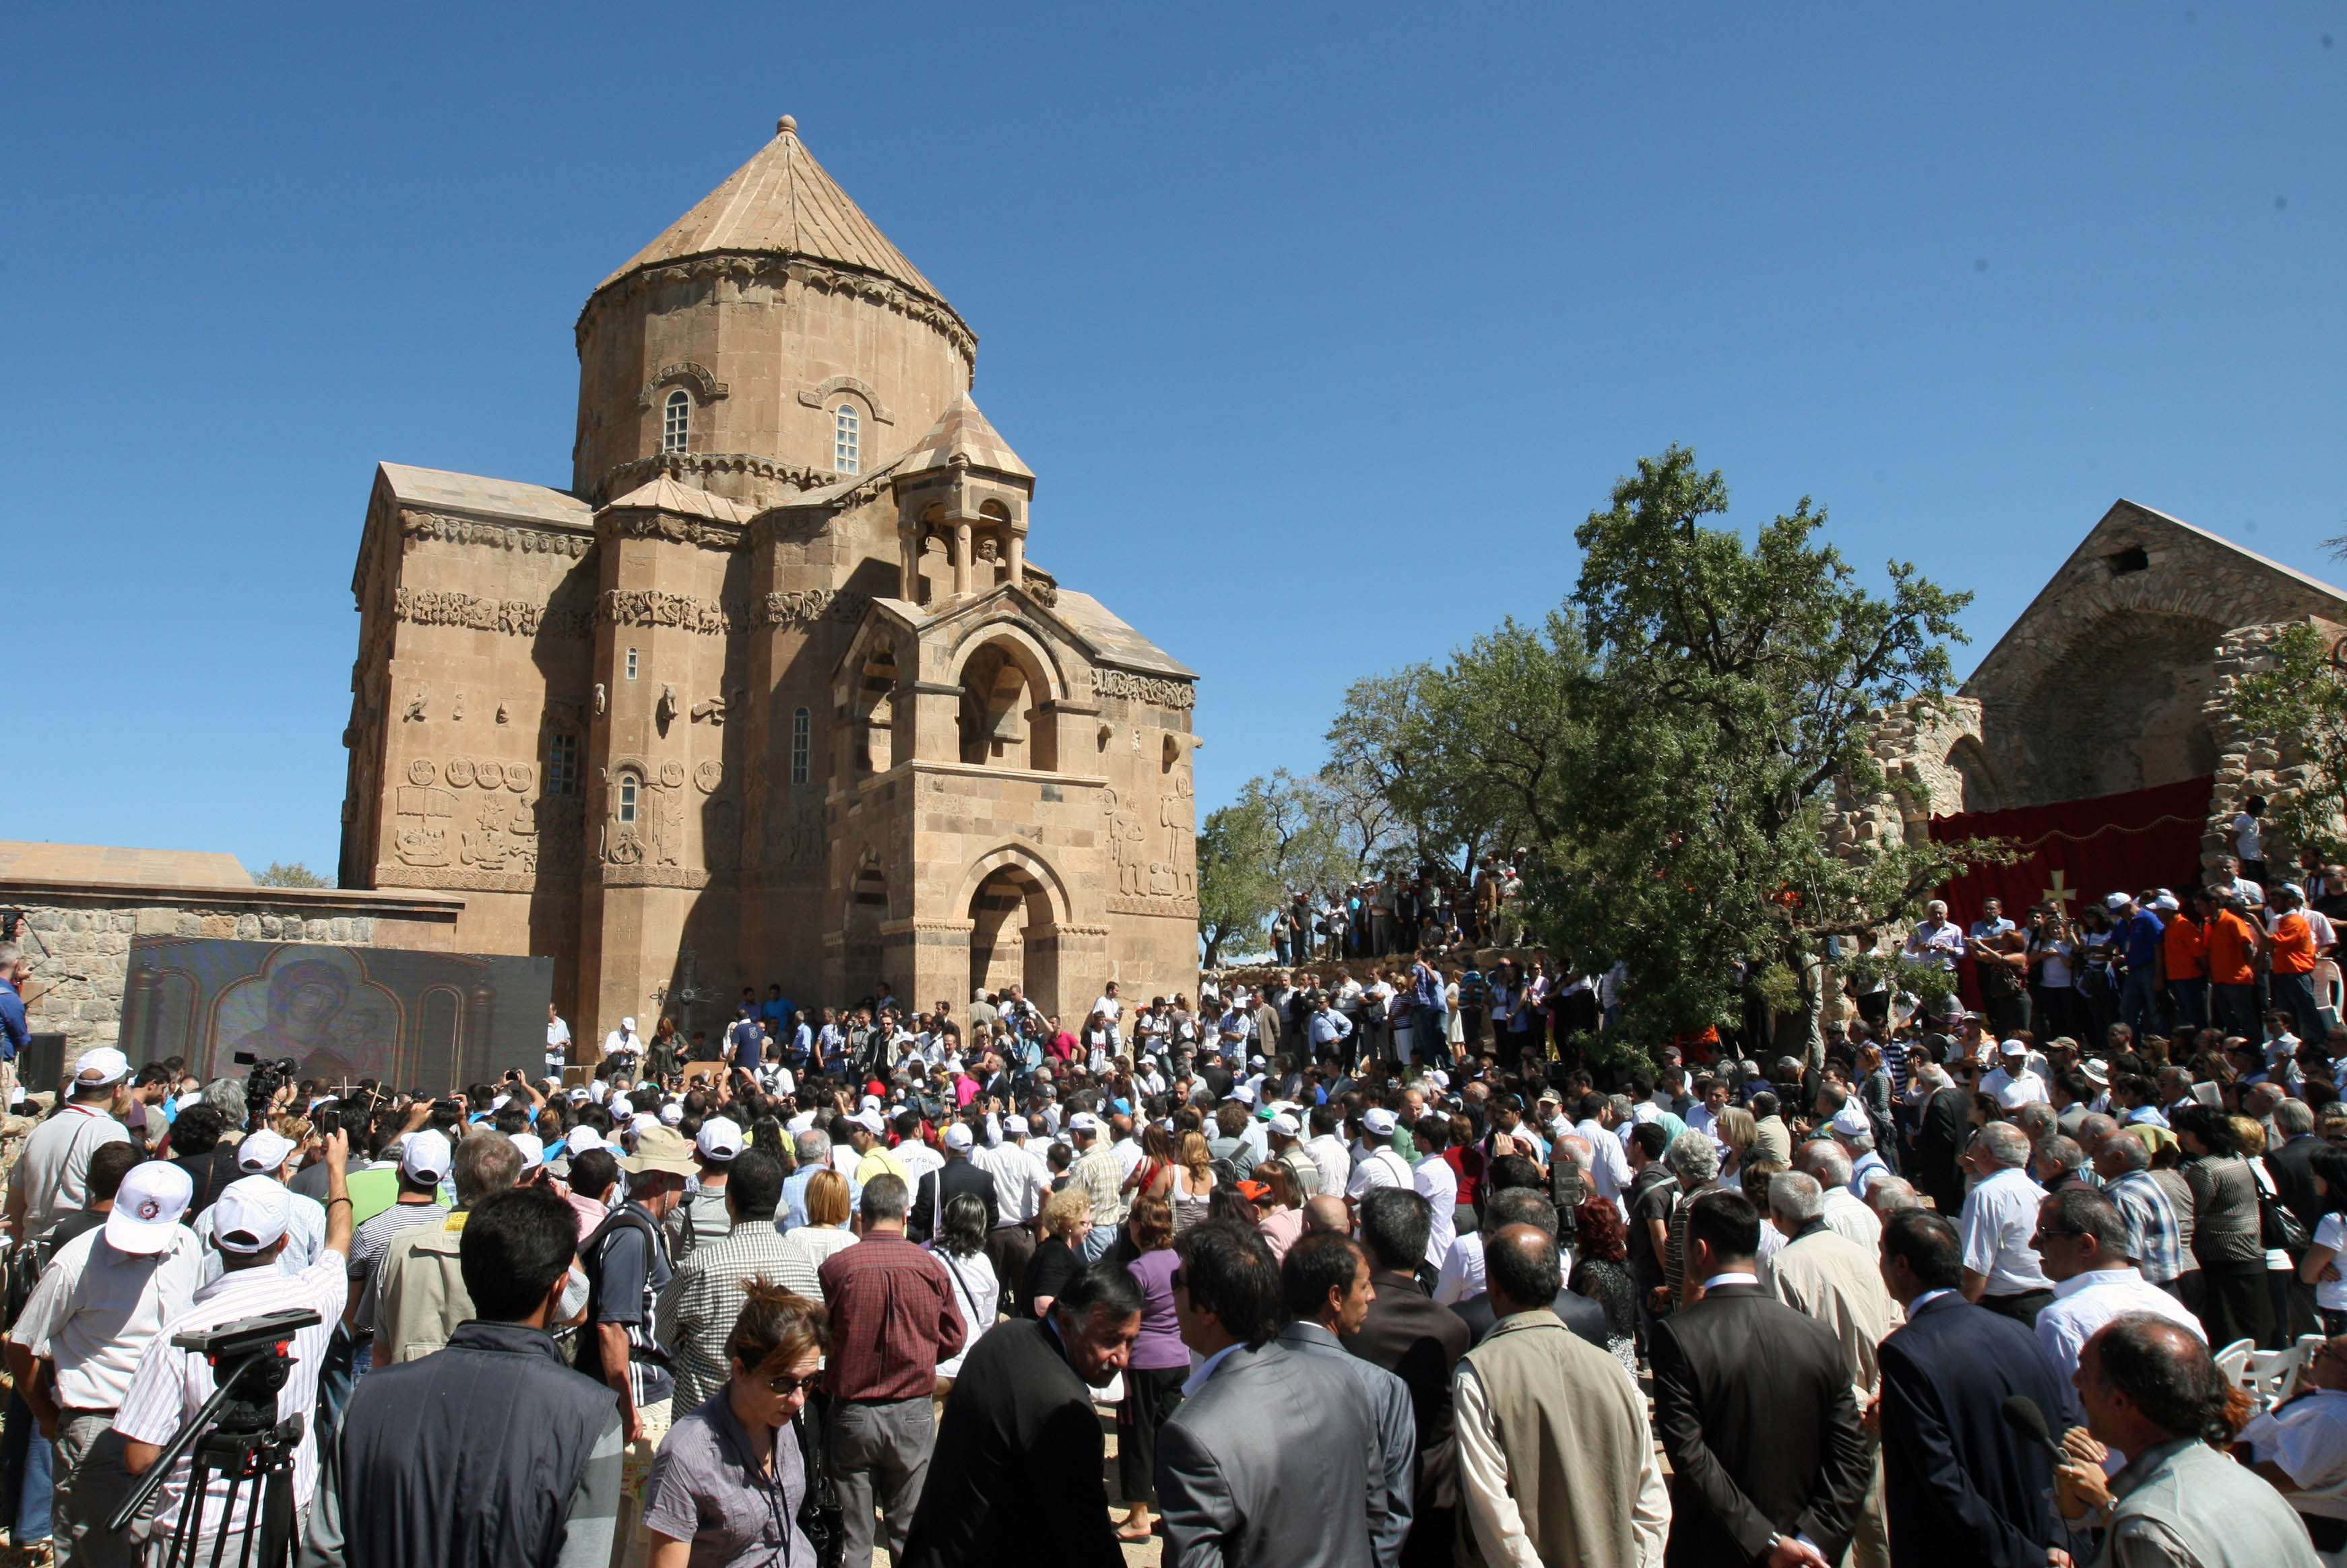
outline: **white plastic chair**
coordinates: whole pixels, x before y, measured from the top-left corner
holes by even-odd
[[[2254,1340],[2244,1338],[2229,1345],[2216,1354],[2215,1360],[2220,1373],[2229,1384],[2253,1393],[2254,1389],[2247,1375],[2250,1357],[2257,1351]]]
[[[2290,1397],[2304,1365],[2303,1347],[2294,1344],[2283,1350],[2251,1350],[2246,1360],[2242,1383],[2260,1409],[2272,1409]]]

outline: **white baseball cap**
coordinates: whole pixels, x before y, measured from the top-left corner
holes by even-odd
[[[947,1127],[942,1136],[943,1141],[948,1147],[962,1151],[969,1151],[974,1147],[975,1138],[970,1129],[966,1123],[955,1122]]]
[[[1301,1126],[1295,1116],[1285,1112],[1274,1114],[1269,1123],[1269,1130],[1293,1138],[1301,1135]]]
[[[227,1185],[212,1206],[212,1232],[215,1244],[223,1250],[245,1255],[262,1251],[286,1235],[290,1224],[290,1191],[270,1176],[247,1176]]]
[[[400,1170],[412,1181],[436,1183],[446,1178],[452,1168],[453,1152],[451,1143],[446,1134],[433,1130],[424,1130],[409,1134],[405,1141],[400,1156]]]
[[[1398,1127],[1398,1119],[1391,1111],[1382,1107],[1373,1107],[1363,1113],[1361,1120],[1364,1130],[1371,1136],[1387,1136],[1392,1134]]]
[[[280,1170],[295,1151],[296,1146],[292,1141],[272,1130],[264,1128],[249,1134],[238,1147],[238,1163],[240,1170],[247,1173],[273,1174]]]
[[[637,1028],[636,1020],[631,1017],[623,1017],[620,1027],[623,1032],[631,1034],[635,1032]]]
[[[1088,1112],[1079,1112],[1070,1118],[1067,1125],[1071,1132],[1098,1132],[1102,1125],[1098,1119]]]
[[[1030,1126],[1027,1119],[1021,1115],[1013,1114],[1005,1118],[1002,1124],[1006,1134],[1025,1135],[1030,1132]]]
[[[192,1200],[192,1179],[186,1171],[172,1162],[149,1160],[134,1166],[123,1178],[104,1225],[106,1241],[120,1252],[145,1255],[159,1253],[169,1245],[173,1233]]]
[[[885,1131],[885,1123],[879,1110],[874,1107],[866,1107],[850,1120],[876,1136],[881,1135]]]
[[[91,1086],[106,1085],[122,1081],[129,1075],[130,1067],[125,1053],[112,1047],[98,1047],[84,1052],[77,1061],[76,1077],[80,1084]]]
[[[1848,1101],[1831,1118],[1829,1127],[1835,1132],[1851,1136],[1870,1134],[1872,1130],[1870,1122],[1862,1105],[1858,1101]]]
[[[1249,1084],[1241,1082],[1235,1084],[1227,1099],[1245,1104],[1253,1104],[1256,1097],[1255,1089]]]
[[[743,1132],[736,1122],[726,1117],[712,1117],[703,1122],[695,1138],[695,1149],[702,1158],[718,1163],[730,1162],[739,1155],[743,1145]]]
[[[1999,1048],[2002,1054],[2008,1056],[2026,1056],[2028,1048],[2024,1042],[2014,1038],[2003,1040]]]
[[[681,1103],[672,1102],[662,1106],[658,1114],[658,1121],[662,1124],[671,1127],[679,1126],[683,1117],[683,1111]]]
[[[510,1140],[521,1156],[521,1171],[526,1172],[541,1167],[545,1164],[544,1141],[536,1134],[523,1132],[511,1135]]]
[[[574,1156],[606,1147],[605,1143],[599,1132],[591,1126],[579,1125],[569,1130],[565,1141],[566,1154]]]

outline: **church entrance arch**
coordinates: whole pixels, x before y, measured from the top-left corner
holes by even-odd
[[[972,869],[965,913],[970,922],[969,985],[997,993],[1012,984],[1048,1015],[1059,1009],[1061,935],[1057,880],[1048,868],[1023,852],[1003,850],[983,857]]]

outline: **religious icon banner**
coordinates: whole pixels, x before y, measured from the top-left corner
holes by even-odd
[[[134,1062],[180,1055],[204,1079],[245,1074],[236,1054],[249,1053],[261,1062],[293,1059],[300,1075],[337,1083],[363,1079],[436,1094],[470,1083],[494,1081],[507,1067],[542,1072],[544,1030],[553,959],[215,938],[139,937],[132,944],[119,1040]]]
[[[2005,917],[2018,924],[2029,907],[2041,902],[2056,903],[2074,920],[2088,902],[2100,902],[2109,892],[2137,893],[2162,886],[2181,894],[2201,878],[2200,854],[2215,784],[2211,775],[2171,784],[2051,804],[1932,817],[1929,831],[1934,843],[1995,837],[2015,840],[2023,855],[2010,865],[1982,866],[1950,881],[1942,891],[1953,920],[1967,927],[1977,918],[1981,901],[1993,896],[2003,900]]]

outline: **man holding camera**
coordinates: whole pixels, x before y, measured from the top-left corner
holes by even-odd
[[[324,1156],[329,1173],[324,1247],[314,1263],[296,1276],[282,1276],[273,1266],[288,1243],[292,1194],[272,1175],[248,1175],[229,1185],[213,1206],[213,1235],[227,1272],[196,1291],[192,1307],[165,1324],[142,1358],[113,1420],[112,1432],[123,1439],[122,1463],[132,1476],[143,1475],[216,1389],[213,1368],[203,1355],[175,1346],[178,1337],[209,1332],[268,1313],[307,1308],[319,1321],[292,1335],[290,1370],[275,1399],[280,1420],[299,1415],[302,1430],[293,1454],[292,1483],[297,1535],[316,1483],[318,1463],[311,1417],[316,1407],[318,1378],[334,1322],[341,1317],[347,1298],[346,1260],[352,1239],[352,1204],[347,1187],[348,1135],[337,1128],[325,1141]],[[241,1501],[234,1518],[228,1517],[229,1481],[214,1478],[194,1522],[199,1561],[208,1561],[216,1541],[258,1528],[248,1501]],[[176,1532],[190,1464],[183,1455],[157,1493],[149,1527],[159,1542]]]

